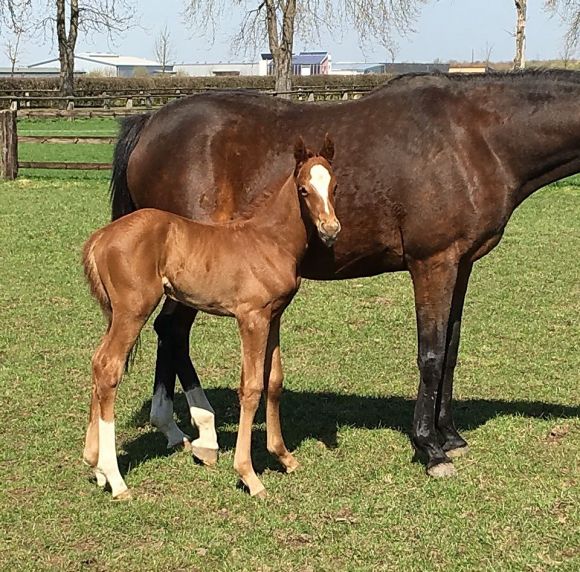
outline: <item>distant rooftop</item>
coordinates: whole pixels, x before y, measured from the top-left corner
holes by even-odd
[[[298,54],[293,54],[292,59],[292,65],[315,65],[322,64],[325,60],[329,58],[329,53],[325,51],[319,52],[301,52]],[[272,60],[272,55],[269,53],[262,53],[261,56],[262,60]]]

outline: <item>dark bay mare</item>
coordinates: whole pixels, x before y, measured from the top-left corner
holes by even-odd
[[[111,191],[114,219],[141,207],[164,209],[199,221],[227,221],[250,213],[259,197],[254,190],[267,188],[292,167],[288,143],[299,134],[312,139],[329,130],[338,148],[333,165],[339,184],[335,208],[343,229],[332,251],[315,241],[304,259],[301,275],[310,279],[335,280],[406,270],[411,274],[415,293],[420,379],[411,437],[416,450],[426,456],[429,475],[442,476],[454,474],[451,457],[467,452],[467,444],[455,428],[452,411],[453,376],[458,352],[463,304],[473,263],[491,251],[499,242],[514,209],[533,192],[558,179],[580,172],[580,73],[567,71],[535,71],[479,76],[418,75],[396,78],[358,101],[332,104],[297,104],[247,92],[219,92],[193,96],[171,103],[155,113],[126,119],[116,148]],[[180,378],[190,407],[201,407],[213,414],[189,357],[189,333],[197,312],[182,305],[166,305],[154,324],[159,339],[152,416],[152,421],[160,427],[170,422],[181,438],[172,416],[175,376]]]

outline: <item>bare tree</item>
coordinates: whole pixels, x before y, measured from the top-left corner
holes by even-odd
[[[513,66],[514,70],[519,70],[525,68],[525,46],[526,34],[527,12],[527,0],[514,0],[515,4],[517,17],[516,22],[515,36],[516,48]]]
[[[11,35],[6,40],[4,44],[4,52],[11,64],[11,77],[14,77],[14,73],[16,65],[20,58],[21,52],[21,41],[26,31],[21,27],[17,27]]]
[[[30,17],[26,23],[31,30],[33,29],[45,39],[49,36],[57,40],[60,64],[60,89],[62,95],[72,95],[74,84],[74,53],[79,33],[100,33],[105,32],[111,37],[115,34],[126,30],[135,24],[135,11],[132,0],[0,0],[0,15],[14,31],[18,26],[23,26],[26,22],[18,21],[22,12],[18,11],[25,8]]]
[[[565,52],[570,56],[578,45],[580,38],[580,0],[546,0],[546,8],[553,13],[558,14],[567,25],[568,28],[565,39]]]
[[[155,41],[155,45],[154,50],[157,61],[162,64],[162,73],[165,74],[166,68],[170,60],[174,58],[173,48],[170,33],[166,24],[163,29],[159,33]]]
[[[291,88],[292,56],[295,34],[306,40],[317,36],[324,29],[334,32],[346,29],[355,29],[362,44],[376,38],[386,48],[392,44],[392,33],[394,29],[403,33],[411,30],[411,26],[419,12],[420,7],[427,0],[231,0],[185,0],[186,8],[184,14],[189,24],[198,23],[214,35],[217,24],[231,9],[232,4],[244,10],[242,24],[234,40],[234,49],[244,51],[255,49],[267,40],[272,57],[277,92],[288,92]]]

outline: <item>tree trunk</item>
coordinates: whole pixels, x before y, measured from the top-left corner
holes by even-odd
[[[276,57],[273,53],[273,63],[275,82],[275,88],[276,92],[281,93],[280,97],[290,98],[290,94],[284,92],[290,92],[292,88],[292,82],[291,78],[292,70],[292,58],[291,53],[289,54],[284,50],[278,50]]]
[[[291,77],[292,71],[292,58],[294,31],[294,24],[296,13],[296,0],[287,0],[278,4],[275,0],[265,0],[268,37],[270,49],[272,56],[274,77],[276,83],[275,88],[277,92],[283,92],[282,98],[290,98],[290,94],[285,92],[290,92],[292,85]],[[277,4],[282,10],[282,23],[280,33],[278,32]]]
[[[74,54],[77,38],[79,18],[78,0],[71,0],[69,24],[69,30],[67,35],[66,26],[66,9],[65,0],[56,0],[57,15],[56,26],[59,51],[60,71],[60,94],[65,97],[74,95]],[[66,102],[62,105],[66,106]]]
[[[13,180],[17,177],[18,169],[17,134],[16,111],[8,110],[0,111],[0,178],[4,180]]]
[[[525,34],[527,14],[527,0],[515,0],[515,4],[517,13],[517,19],[515,36],[516,42],[516,51],[514,61],[514,70],[524,69],[525,65]]]

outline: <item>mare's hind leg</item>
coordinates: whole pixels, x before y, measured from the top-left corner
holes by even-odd
[[[438,410],[437,427],[442,439],[442,447],[449,457],[458,457],[468,453],[468,444],[460,435],[455,427],[452,410],[453,379],[459,348],[462,312],[469,279],[472,267],[471,262],[460,266],[454,291],[447,335],[447,346],[444,372],[438,395]]]
[[[153,400],[152,398],[151,422],[165,434],[168,440],[168,447],[180,445],[189,441],[188,437],[177,427],[173,415],[173,401],[176,375],[178,375],[188,402],[192,423],[199,429],[199,436],[192,445],[193,454],[205,464],[211,465],[217,461],[218,447],[214,411],[206,397],[195,369],[189,355],[189,336],[191,328],[197,314],[197,310],[167,299],[154,325],[158,338],[158,347]]]
[[[270,453],[277,457],[288,473],[293,472],[300,464],[287,449],[282,435],[279,408],[283,382],[283,373],[281,360],[279,334],[280,326],[280,318],[278,317],[271,323],[266,360],[265,376],[266,390],[266,416],[267,438],[267,448]]]
[[[438,394],[444,370],[448,327],[450,319],[453,295],[458,274],[458,262],[453,252],[443,252],[426,260],[411,261],[409,265],[414,287],[418,335],[418,364],[420,372],[420,380],[413,421],[412,440],[416,451],[425,455],[427,460],[427,471],[429,475],[437,477],[451,476],[455,474],[455,470],[450,459],[440,445],[437,427],[437,412]]]

